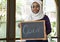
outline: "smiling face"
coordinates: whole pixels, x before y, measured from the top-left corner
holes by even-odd
[[[36,2],[33,2],[31,8],[32,12],[36,14],[38,13],[40,9],[40,5]]]

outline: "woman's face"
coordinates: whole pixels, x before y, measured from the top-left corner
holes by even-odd
[[[36,2],[33,2],[32,6],[31,7],[32,12],[36,14],[37,13],[38,13],[40,9],[40,5]]]

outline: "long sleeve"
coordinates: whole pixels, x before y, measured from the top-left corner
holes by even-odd
[[[46,18],[46,24],[45,22],[46,26],[46,30],[47,36],[51,31],[51,26],[50,21],[47,15]]]
[[[46,32],[47,36],[51,31],[51,26],[50,21],[47,15],[45,15],[44,18],[40,19],[43,20],[45,20]]]

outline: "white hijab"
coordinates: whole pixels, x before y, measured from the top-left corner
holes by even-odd
[[[32,21],[42,19],[44,17],[43,10],[43,5],[41,0],[29,0],[31,1],[26,1],[27,4],[25,4],[29,6],[25,8],[27,9],[26,10],[24,20],[27,21]],[[33,2],[37,2],[40,6],[40,10],[39,11],[37,14],[33,13],[31,9],[31,6]],[[28,11],[28,12],[27,13],[27,11]]]

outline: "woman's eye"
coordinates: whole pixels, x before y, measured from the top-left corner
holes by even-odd
[[[41,6],[39,5],[32,5],[31,8],[39,8]]]
[[[37,7],[40,7],[38,4]]]
[[[33,9],[35,6],[32,6]]]
[[[39,6],[32,6],[32,8],[37,8],[41,6]]]
[[[40,5],[36,5],[36,7],[40,7]]]

